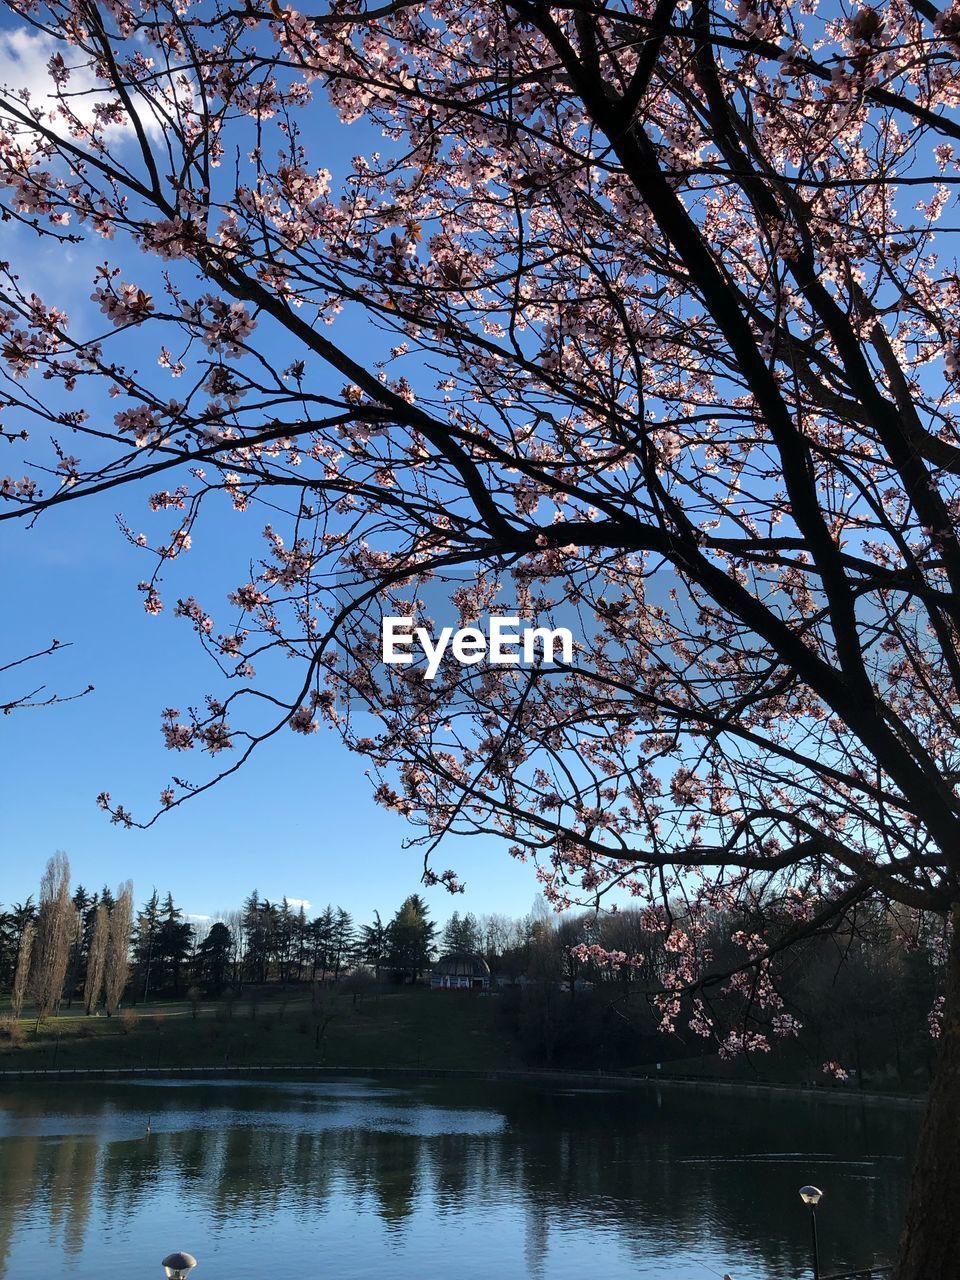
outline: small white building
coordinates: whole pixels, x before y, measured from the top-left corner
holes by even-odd
[[[490,991],[491,979],[489,966],[484,958],[478,955],[464,952],[453,952],[440,958],[433,967],[431,971],[430,985],[432,990],[459,990]]]

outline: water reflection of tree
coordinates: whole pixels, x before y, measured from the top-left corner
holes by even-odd
[[[889,1225],[899,1219],[905,1187],[905,1154],[913,1147],[915,1115],[792,1102],[722,1098],[707,1094],[649,1090],[627,1095],[516,1092],[503,1106],[512,1130],[520,1134],[526,1151],[525,1193],[535,1191],[563,1215],[574,1209],[583,1223],[614,1228],[645,1262],[671,1247],[711,1239],[718,1260],[740,1255],[752,1245],[763,1269],[797,1275],[807,1262],[806,1220],[799,1208],[797,1186],[811,1178],[835,1189],[822,1217],[824,1251],[837,1266],[870,1262],[876,1237],[894,1244]],[[852,1177],[832,1160],[867,1150],[878,1159]]]
[[[524,1214],[526,1271],[540,1277],[551,1235],[578,1226],[612,1232],[640,1262],[707,1243],[710,1256],[727,1266],[753,1251],[759,1270],[795,1275],[806,1263],[806,1222],[796,1200],[796,1187],[811,1178],[831,1186],[832,1202],[822,1219],[825,1252],[836,1267],[871,1261],[871,1238],[887,1239],[900,1211],[905,1178],[902,1156],[910,1148],[915,1122],[913,1115],[650,1090],[621,1095],[446,1084],[387,1104],[379,1123],[371,1124],[371,1109],[342,1112],[310,1088],[261,1092],[237,1088],[117,1089],[107,1099],[91,1091],[69,1101],[29,1089],[5,1104],[9,1128],[21,1134],[44,1124],[52,1108],[63,1120],[56,1142],[32,1136],[3,1137],[0,1161],[0,1278],[25,1205],[36,1222],[46,1213],[52,1240],[70,1256],[80,1253],[94,1206],[109,1225],[148,1208],[160,1193],[184,1198],[215,1221],[254,1220],[280,1211],[307,1224],[339,1197],[395,1229],[405,1224],[451,1220],[457,1213],[519,1207]],[[867,1150],[877,1159],[860,1170],[829,1167],[826,1156]],[[409,1125],[423,1097],[443,1110],[434,1128]],[[794,1162],[789,1153],[826,1153]],[[473,1121],[499,1115],[500,1127]],[[147,1114],[153,1114],[152,1135],[144,1135]]]
[[[14,1235],[23,1215],[23,1209],[32,1200],[36,1183],[36,1169],[41,1140],[34,1136],[6,1140],[3,1144],[3,1157],[0,1161],[0,1276],[6,1274],[7,1263]]]
[[[81,1253],[87,1225],[92,1211],[99,1153],[98,1142],[87,1136],[80,1136],[58,1143],[55,1173],[51,1191],[51,1227],[63,1225],[59,1236],[61,1249],[69,1256],[75,1257]]]

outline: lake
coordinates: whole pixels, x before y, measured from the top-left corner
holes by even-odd
[[[4,1084],[0,1096],[0,1277],[43,1280],[74,1276],[118,1280],[160,1277],[159,1259],[174,1249],[188,1249],[200,1260],[191,1280],[372,1280],[624,1280],[655,1276],[669,1280],[793,1280],[809,1274],[809,1220],[796,1189],[811,1181],[825,1190],[819,1221],[823,1270],[828,1273],[889,1258],[895,1242],[921,1112],[801,1100],[743,1098],[652,1086],[626,1090],[490,1081],[335,1079],[320,1083],[109,1081]]]

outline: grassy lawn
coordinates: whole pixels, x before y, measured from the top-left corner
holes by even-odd
[[[321,1037],[317,1047],[317,1025],[308,995],[271,991],[237,999],[230,1010],[222,1004],[201,1003],[196,1011],[186,1002],[141,1005],[114,1018],[84,1016],[81,1011],[65,1010],[35,1030],[35,1019],[23,1017],[12,1032],[8,1008],[0,1007],[0,1069],[274,1065],[370,1067],[504,1068],[518,1065],[508,1037],[496,1025],[496,997],[406,988],[365,995],[354,1004],[351,994],[333,994],[320,1015]]]

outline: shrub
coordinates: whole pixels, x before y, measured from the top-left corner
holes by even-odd
[[[12,1047],[22,1044],[24,1037],[24,1030],[20,1021],[12,1017],[5,1017],[0,1020],[0,1040],[8,1043]]]

